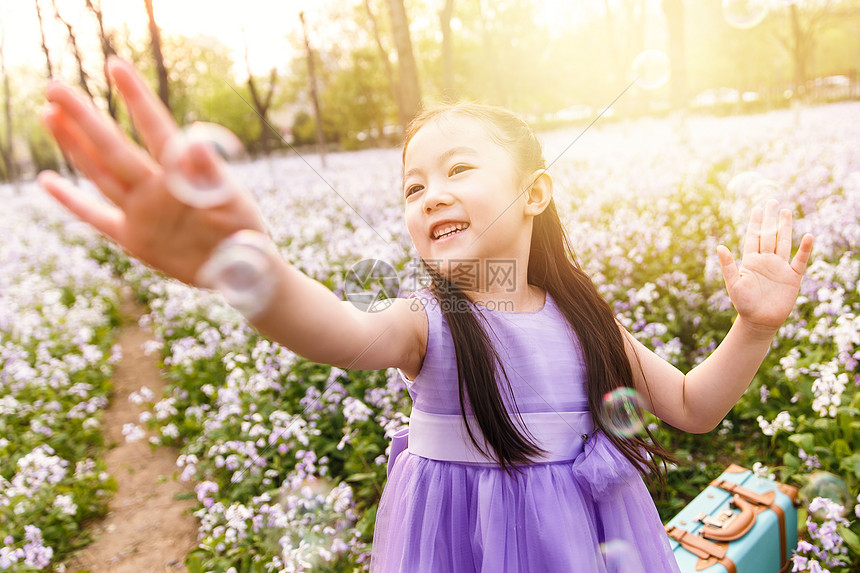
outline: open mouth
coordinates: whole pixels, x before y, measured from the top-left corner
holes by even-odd
[[[461,233],[469,228],[469,223],[448,223],[440,226],[432,231],[431,238],[436,241],[446,239]]]

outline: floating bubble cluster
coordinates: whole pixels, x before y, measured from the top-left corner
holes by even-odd
[[[646,573],[636,550],[631,544],[626,541],[619,539],[614,539],[601,544],[599,547],[600,554],[604,561],[607,573]]]
[[[849,507],[853,507],[853,498],[844,480],[834,474],[824,471],[814,472],[809,478],[809,482],[801,489],[801,496],[807,504],[811,503],[815,498],[826,498],[839,505],[843,508],[843,515],[847,512]],[[818,517],[823,518],[826,516],[819,516]]]
[[[641,432],[645,428],[641,412],[643,406],[641,398],[634,389],[627,387],[620,387],[604,395],[601,405],[600,416],[606,430],[620,437],[629,438]]]
[[[201,268],[198,274],[198,280],[201,285],[219,291],[228,303],[249,319],[254,318],[268,306],[272,298],[276,281],[273,272],[273,249],[267,237],[258,231],[244,230],[235,233],[223,241],[216,249],[210,258]]]
[[[166,144],[160,158],[164,168],[167,187],[175,197],[187,205],[198,208],[210,208],[226,203],[233,195],[237,189],[223,161],[232,161],[244,156],[244,147],[236,135],[220,125],[203,122],[195,122],[175,134]]]
[[[636,83],[642,88],[646,90],[655,90],[661,88],[667,83],[670,76],[671,68],[669,57],[663,51],[652,49],[641,53],[634,59],[633,68]]]
[[[763,21],[768,12],[768,0],[722,0],[722,9],[724,18],[729,25],[738,29],[749,29],[755,27]]]

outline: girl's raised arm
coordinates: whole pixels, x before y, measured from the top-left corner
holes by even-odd
[[[97,111],[76,91],[58,82],[52,82],[45,91],[50,107],[43,115],[44,123],[79,170],[96,185],[110,204],[83,195],[68,181],[53,172],[42,172],[37,181],[66,208],[148,265],[186,283],[198,286],[198,272],[220,243],[241,229],[266,233],[266,226],[251,195],[240,189],[222,204],[206,209],[194,208],[178,200],[168,189],[160,160],[167,142],[180,131],[167,110],[131,65],[115,57],[109,63],[110,75],[125,100],[132,119],[149,153],[132,142],[113,121]],[[366,313],[337,298],[331,291],[291,266],[272,249],[270,255],[276,290],[268,307],[251,321],[262,333],[308,359],[345,368],[366,369],[401,367],[408,373],[416,373],[422,360],[426,335],[426,315],[407,300],[397,300],[383,312]],[[215,176],[219,156],[207,146],[192,147],[191,174],[205,178]]]
[[[771,199],[762,210],[759,206],[753,209],[745,239],[741,269],[737,265],[729,250],[724,245],[717,248],[728,293],[738,315],[726,337],[708,358],[685,375],[641,344],[623,328],[633,369],[635,386],[645,402],[647,409],[668,423],[682,430],[698,433],[708,432],[717,426],[748,387],[765,357],[778,330],[788,317],[799,293],[800,283],[812,250],[813,236],[805,234],[794,258],[790,260],[792,219],[790,210],[780,210],[777,201]]]

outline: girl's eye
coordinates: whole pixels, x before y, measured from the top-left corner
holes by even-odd
[[[423,185],[416,184],[410,186],[406,189],[405,196],[408,197],[414,193],[423,189]]]
[[[463,164],[457,164],[451,168],[450,175],[455,175],[471,169],[471,167],[467,165]]]

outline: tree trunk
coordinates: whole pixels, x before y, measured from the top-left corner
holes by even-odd
[[[314,63],[314,58],[307,33],[307,29],[303,12],[300,12],[299,15],[302,25],[305,44],[307,53],[308,71],[309,75],[310,91],[315,117],[318,152],[321,159],[321,164],[324,169],[326,168],[325,135],[323,131],[322,120],[317,89],[317,81]]]
[[[47,44],[44,29],[43,22],[39,0],[35,0],[36,11],[40,30],[42,48],[45,55],[48,78],[49,80],[54,78],[54,72],[49,50]],[[65,152],[60,147],[60,153],[63,160],[62,163],[70,175],[77,181],[77,174]]]
[[[421,104],[421,94],[416,61],[415,61],[404,0],[389,0],[389,6],[392,23],[393,34],[398,57],[398,71],[401,97],[400,116],[401,125],[406,126],[419,111]]]
[[[12,135],[11,92],[9,78],[5,64],[5,30],[1,21],[0,24],[0,75],[3,79],[4,114],[5,120],[5,144],[0,145],[0,152],[5,168],[7,179],[14,184],[17,182],[13,140]]]
[[[398,114],[401,107],[401,101],[398,84],[395,79],[393,69],[388,52],[382,44],[381,37],[377,21],[370,5],[370,0],[364,0],[365,7],[370,20],[373,34],[379,55],[385,69],[386,75],[393,100],[398,110]],[[380,132],[383,126],[379,126]]]
[[[443,93],[446,98],[453,100],[457,98],[454,79],[453,47],[451,26],[450,24],[454,9],[454,0],[445,0],[444,6],[440,13],[440,20],[442,36],[442,53],[443,75]]]
[[[169,96],[168,77],[161,48],[160,30],[156,22],[154,15],[152,0],[144,0],[148,17],[150,37],[151,37],[151,48],[156,67],[158,80],[158,91],[160,99],[169,110]]]
[[[84,69],[82,58],[77,42],[72,25],[61,16],[56,0],[52,0],[52,4],[56,19],[64,25],[67,29],[69,45],[70,45],[78,67],[79,83],[82,89],[87,95],[92,102],[94,100],[93,95],[89,88],[88,83],[87,75]]]
[[[676,110],[687,106],[686,66],[686,56],[684,14],[683,0],[663,0],[662,7],[666,18],[669,38],[669,57],[671,65],[670,87],[672,107]]]
[[[261,96],[251,71],[248,53],[248,47],[246,43],[244,53],[245,61],[248,73],[248,85],[251,95],[261,126],[260,143],[263,155],[268,155],[269,149],[270,124],[267,117],[268,113],[275,89],[277,78],[277,68],[271,68],[268,88],[265,94]]]
[[[49,50],[46,41],[43,22],[39,0],[35,0],[36,13],[38,20],[41,38],[41,46],[46,58],[47,74],[49,79],[54,79],[54,73]]]
[[[100,1],[98,6],[94,5],[91,0],[86,0],[86,6],[92,12],[96,19],[98,26],[98,30],[104,61],[103,73],[105,75],[106,89],[104,96],[107,102],[109,115],[115,120],[117,119],[117,111],[113,91],[112,82],[107,71],[107,63],[109,58],[116,53],[109,36],[104,27],[103,14]]]

